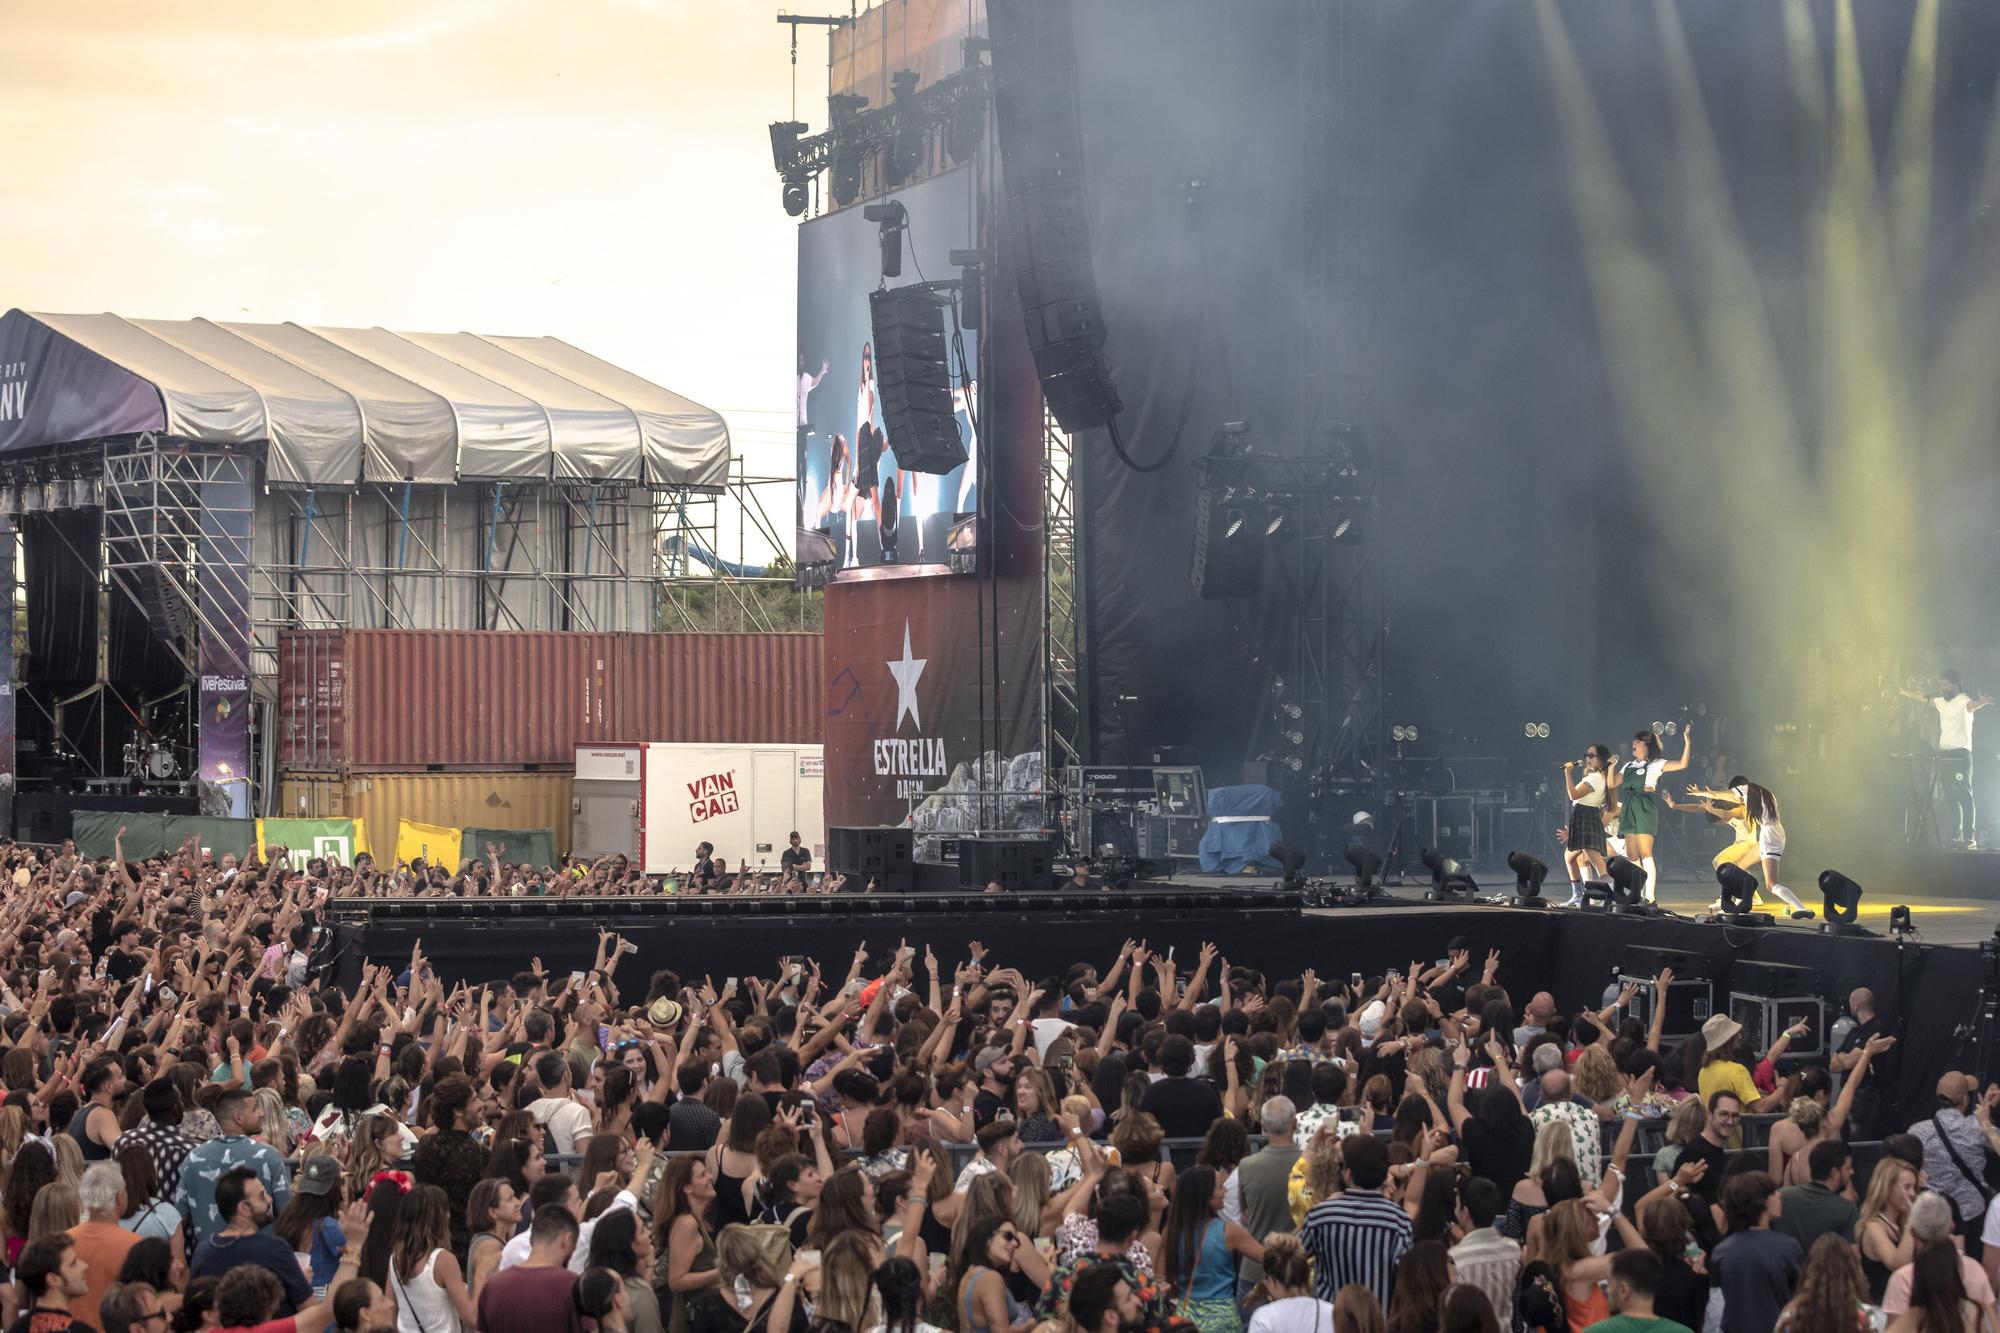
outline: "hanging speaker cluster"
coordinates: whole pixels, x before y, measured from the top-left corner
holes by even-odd
[[[1090,233],[1075,90],[1076,60],[1068,0],[990,0],[987,7],[1007,233],[1030,345],[1046,402],[1062,428],[1073,431],[1106,425],[1123,408],[1102,349],[1106,331],[1091,260]]]

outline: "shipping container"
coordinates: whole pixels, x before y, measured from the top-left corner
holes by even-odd
[[[818,634],[616,634],[474,631],[290,631],[279,638],[280,765],[287,772],[570,767],[576,745],[638,740],[725,743],[819,743],[825,706],[823,644]]]
[[[627,855],[647,874],[664,874],[692,867],[696,845],[706,840],[732,871],[745,863],[760,871],[777,871],[791,832],[796,830],[822,870],[826,856],[823,804],[824,771],[822,746],[652,744],[578,747],[575,753],[576,843],[578,856]]]
[[[287,817],[363,819],[371,846],[379,855],[392,846],[401,819],[455,828],[552,829],[558,853],[566,853],[571,845],[573,781],[571,771],[563,769],[539,772],[505,772],[286,774],[280,782],[280,815]]]

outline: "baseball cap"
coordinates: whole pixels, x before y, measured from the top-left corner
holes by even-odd
[[[311,1158],[302,1167],[294,1187],[297,1193],[316,1196],[330,1194],[337,1185],[340,1175],[340,1165],[334,1157],[321,1155]]]
[[[977,1073],[984,1074],[995,1063],[1011,1053],[1005,1048],[994,1046],[987,1046],[976,1054],[973,1061],[973,1067]]]

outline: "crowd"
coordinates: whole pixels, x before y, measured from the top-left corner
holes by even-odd
[[[647,875],[623,853],[595,858],[563,857],[557,865],[505,861],[497,844],[486,843],[483,857],[468,857],[453,867],[419,858],[384,865],[368,852],[357,854],[353,866],[327,865],[323,871],[334,895],[345,897],[498,897],[607,895],[809,894],[878,891],[880,881],[814,871],[812,853],[794,831],[776,869],[754,869],[743,859],[734,870],[712,844],[703,842],[693,849],[688,866],[663,875]],[[234,868],[235,857],[222,857],[224,872]]]
[[[1672,1045],[1639,1021],[1636,987],[1601,1010],[1563,1015],[1548,994],[1510,992],[1502,959],[1452,940],[1442,961],[1330,981],[1128,942],[1111,957],[1032,980],[976,944],[962,960],[906,944],[884,958],[787,958],[741,985],[619,971],[629,949],[602,931],[590,969],[445,984],[422,952],[369,963],[351,990],[331,984],[320,917],[340,878],[320,863],[208,863],[193,846],[140,864],[0,846],[0,1219],[6,1324],[29,1333],[202,1330],[536,1333],[594,1328],[642,1333],[1495,1333],[1499,1330],[1970,1333],[1993,1328],[2000,1206],[1991,1206],[2000,1092],[1953,1073],[1910,1132],[1885,1134],[1896,1042],[1865,991],[1850,997],[1856,1028],[1824,1066],[1789,1057],[1796,1029],[1759,1052],[1724,1014]],[[1784,1117],[1745,1148],[1745,1116]]]

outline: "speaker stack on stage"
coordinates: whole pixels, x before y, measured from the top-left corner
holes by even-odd
[[[1695,1035],[1713,1011],[1713,970],[1706,954],[1645,946],[1626,946],[1618,967],[1618,983],[1638,986],[1632,1009],[1633,1016],[1650,1028],[1656,996],[1653,980],[1662,970],[1670,967],[1675,975],[1668,988],[1663,1038],[1673,1040]]]
[[[959,884],[962,889],[982,890],[990,883],[997,883],[1004,889],[1012,891],[1049,889],[1052,885],[1053,855],[1051,843],[1045,839],[965,838],[959,844]]]
[[[851,891],[862,891],[869,879],[876,879],[884,892],[910,893],[915,885],[914,843],[912,829],[897,827],[830,827],[828,831],[828,865],[833,872],[847,877]]]
[[[1807,967],[1745,959],[1735,961],[1730,968],[1728,1006],[1730,1017],[1743,1026],[1751,1050],[1766,1051],[1782,1031],[1804,1019],[1809,1025],[1806,1035],[1789,1043],[1786,1054],[1795,1057],[1821,1057],[1827,1053],[1826,982],[1819,971]]]
[[[955,415],[947,357],[944,310],[949,300],[920,285],[877,290],[870,294],[870,312],[877,380],[885,430],[900,469],[944,476],[965,463],[968,455]],[[871,431],[859,446],[861,475],[872,482],[879,465],[882,440]]]

